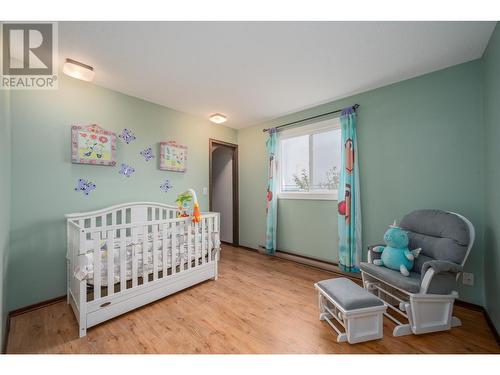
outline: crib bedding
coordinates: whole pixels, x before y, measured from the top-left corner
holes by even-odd
[[[188,236],[184,234],[176,234],[176,247],[174,250],[174,258],[175,266],[179,266],[185,264],[189,258],[198,260],[204,256],[206,257],[211,253],[206,250],[213,250],[220,247],[220,242],[216,233],[211,233],[209,242],[209,234],[205,232],[202,238],[202,233],[196,233],[192,232],[191,237],[190,253],[188,257]],[[126,270],[125,274],[127,282],[132,279],[132,259],[134,254],[137,261],[137,276],[142,277],[143,275],[152,273],[154,268],[153,261],[154,256],[153,249],[153,237],[150,232],[145,243],[142,238],[142,235],[138,235],[135,243],[131,237],[126,237],[125,242],[125,259]],[[87,243],[87,252],[84,257],[80,257],[79,263],[74,272],[75,277],[80,280],[87,280],[88,284],[94,285],[94,251],[95,241],[89,240]],[[108,256],[107,244],[106,240],[99,241],[100,247],[100,276],[101,286],[107,286],[108,282],[107,268]],[[120,250],[121,240],[118,238],[113,241],[114,245],[113,263],[114,265],[114,283],[120,282]],[[156,272],[163,270],[163,236],[159,232],[156,246],[157,266]],[[166,241],[167,251],[167,268],[172,268],[172,234],[168,232]],[[204,254],[202,254],[202,243],[206,244]],[[146,254],[146,264],[144,264],[144,254]]]

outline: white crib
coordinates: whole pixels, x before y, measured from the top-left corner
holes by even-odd
[[[118,205],[92,212],[67,214],[67,271],[68,275],[67,300],[71,306],[79,323],[79,337],[85,336],[87,329],[102,322],[191,286],[209,279],[217,280],[220,245],[219,226],[219,213],[203,213],[199,223],[193,223],[190,218],[176,218],[178,208],[160,203],[139,202]]]

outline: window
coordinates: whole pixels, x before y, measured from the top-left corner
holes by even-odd
[[[340,174],[341,152],[341,135],[339,118],[331,120],[318,122],[310,125],[285,131],[280,134],[280,150],[278,167],[280,184],[279,199],[337,199],[337,192]]]

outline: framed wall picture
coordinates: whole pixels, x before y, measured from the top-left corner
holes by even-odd
[[[182,145],[178,144],[174,141],[167,142],[160,142],[160,169],[163,170],[181,172],[186,172],[187,168],[187,146]]]
[[[94,124],[86,126],[72,125],[72,163],[112,166],[116,166],[116,137],[115,133],[102,129],[99,125]]]

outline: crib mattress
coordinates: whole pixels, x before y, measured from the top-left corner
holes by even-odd
[[[135,255],[137,263],[137,276],[142,277],[149,274],[163,270],[163,237],[159,235],[156,247],[157,267],[154,271],[153,257],[154,259],[152,234],[148,234],[145,242],[140,234],[135,242],[128,236],[125,241],[125,274],[127,282],[132,279],[132,260]],[[186,235],[176,235],[176,246],[173,259],[174,265],[172,265],[172,236],[169,234],[166,240],[167,250],[166,263],[168,268],[184,265],[189,259],[194,260],[198,260],[209,255],[211,250],[218,249],[220,244],[215,233],[211,234],[210,242],[208,233],[203,234],[205,246],[205,250],[202,255],[202,233],[193,234],[191,235],[190,253],[188,257],[188,243]],[[87,242],[87,252],[84,257],[79,257],[79,263],[74,272],[75,277],[80,280],[87,280],[88,284],[94,285],[94,251],[95,241],[91,240]],[[107,242],[104,240],[100,242],[100,276],[101,286],[107,286],[108,282],[107,268],[108,260],[108,255]],[[113,263],[114,277],[113,276],[114,283],[120,282],[120,238],[114,241]]]

